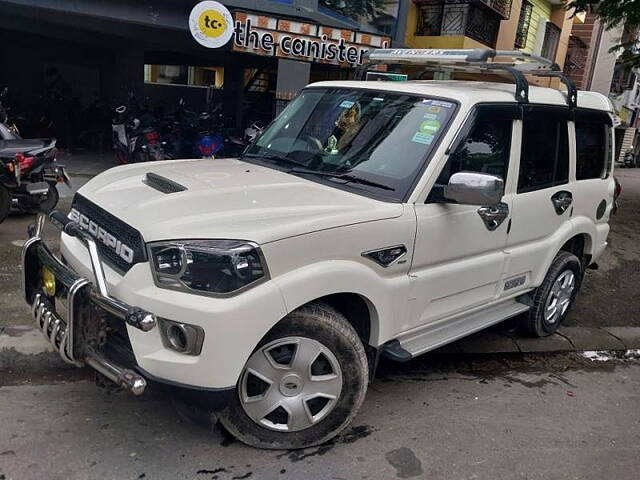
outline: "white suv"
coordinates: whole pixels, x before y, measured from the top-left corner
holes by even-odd
[[[556,331],[578,291],[586,267],[594,265],[606,245],[615,186],[612,171],[613,133],[610,101],[598,93],[579,92],[576,106],[559,90],[531,87],[523,99],[509,84],[453,81],[382,82],[343,81],[317,83],[305,88],[239,159],[169,161],[121,166],[95,177],[78,192],[68,217],[54,211],[49,218],[62,230],[61,259],[55,257],[40,238],[42,219],[34,226],[23,253],[26,297],[38,325],[67,362],[91,367],[138,395],[149,381],[191,398],[215,413],[226,428],[247,444],[269,448],[301,448],[326,441],[346,427],[358,411],[380,355],[404,361],[511,317],[520,316],[524,332],[539,337]]]

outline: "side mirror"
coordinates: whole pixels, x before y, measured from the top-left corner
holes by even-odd
[[[504,182],[502,178],[494,175],[472,172],[458,172],[451,176],[447,185],[444,190],[444,197],[459,204],[490,206],[499,204],[504,194]]]

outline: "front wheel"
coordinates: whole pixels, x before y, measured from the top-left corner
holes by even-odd
[[[555,258],[543,282],[535,292],[531,309],[523,318],[521,326],[525,333],[531,336],[538,337],[548,336],[556,331],[566,316],[579,290],[583,276],[582,262],[572,253],[561,250]]]
[[[368,378],[368,365],[364,347],[354,329],[340,313],[325,304],[311,304],[294,311],[271,330],[249,358],[239,380],[233,401],[218,415],[222,425],[238,439],[252,446],[271,449],[298,449],[324,443],[346,428],[355,416],[365,397]]]

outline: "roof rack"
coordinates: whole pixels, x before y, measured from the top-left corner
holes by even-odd
[[[361,80],[369,69],[374,66],[391,64],[420,65],[425,67],[419,77],[428,71],[439,70],[452,70],[473,73],[509,74],[514,80],[516,85],[516,100],[521,103],[528,103],[529,97],[529,84],[524,74],[545,77],[559,78],[567,87],[567,105],[572,108],[576,107],[577,101],[577,90],[573,81],[565,76],[557,64],[546,58],[520,51],[495,50],[487,48],[485,49],[378,49],[368,52],[365,58],[365,63],[358,68],[355,73],[355,80]],[[499,57],[501,61],[494,61]]]

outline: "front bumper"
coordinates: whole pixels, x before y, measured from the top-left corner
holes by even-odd
[[[187,400],[214,409],[224,406],[232,389],[224,389],[195,387],[164,379],[147,372],[138,365],[129,338],[128,329],[132,328],[143,334],[155,329],[158,321],[153,313],[123,302],[109,295],[103,267],[93,238],[76,228],[75,224],[58,212],[53,212],[50,216],[53,224],[69,235],[74,236],[86,246],[91,261],[93,280],[79,274],[55,256],[42,239],[40,234],[45,220],[45,216],[39,216],[36,225],[30,227],[30,237],[24,245],[22,255],[24,296],[31,309],[36,324],[64,361],[79,367],[87,365],[135,395],[143,394],[148,383],[153,383],[173,392]],[[55,279],[55,294],[47,293],[43,284],[42,273],[43,267],[52,272]]]

